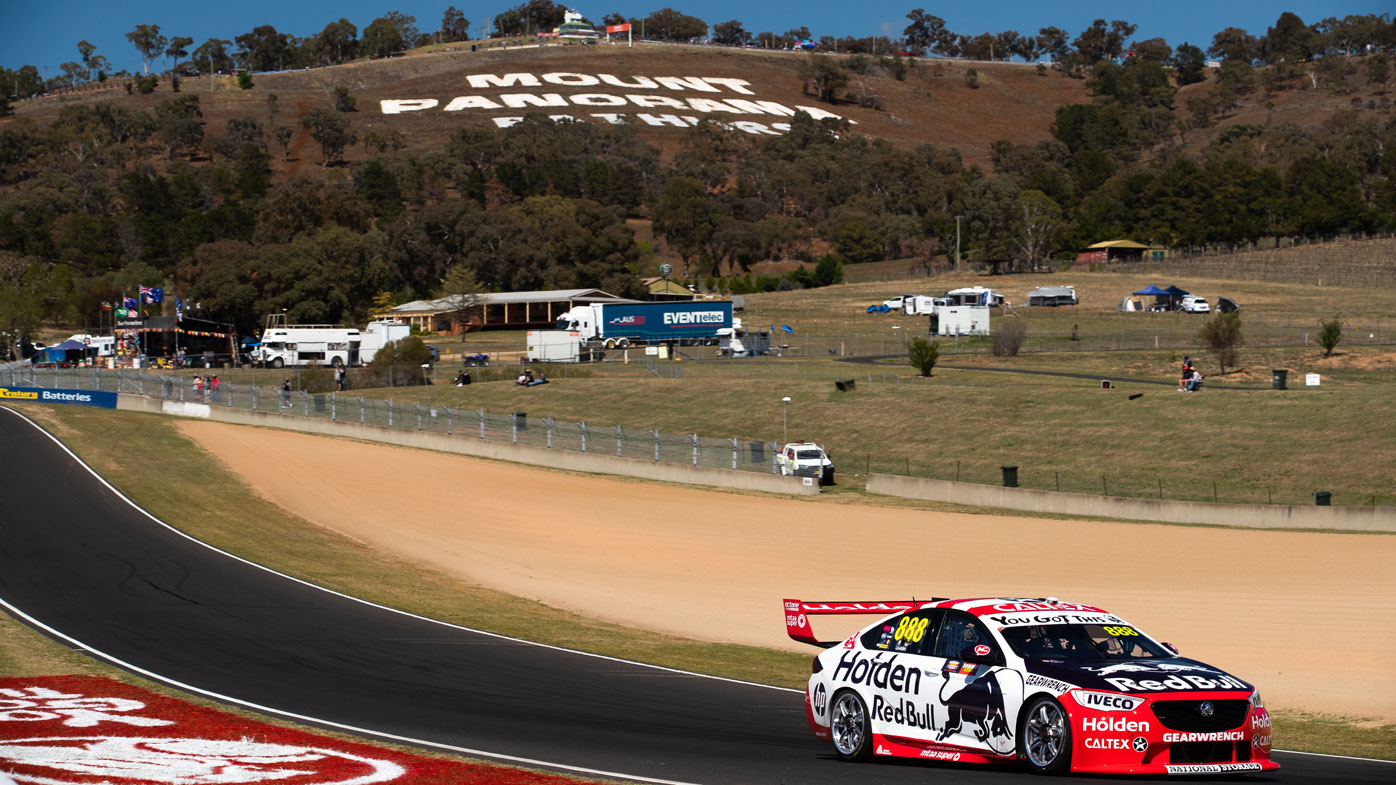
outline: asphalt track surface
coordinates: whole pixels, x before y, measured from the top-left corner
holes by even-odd
[[[210,548],[157,521],[121,497],[47,434],[11,410],[0,408],[0,600],[12,614],[79,648],[163,682],[315,725],[562,771],[625,779],[697,783],[965,783],[1042,782],[1018,770],[908,762],[843,764],[807,733],[797,692],[688,674],[517,641],[408,615],[320,589]],[[1392,782],[1396,766],[1382,762],[1276,753],[1284,768],[1270,775],[1245,777],[1246,782]],[[1140,781],[1091,778],[1094,782]]]

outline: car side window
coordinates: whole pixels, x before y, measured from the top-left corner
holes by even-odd
[[[863,634],[861,641],[864,647],[872,650],[914,654],[924,654],[929,652],[930,642],[934,640],[938,621],[943,614],[942,610],[926,609],[909,612],[890,619],[870,629]]]
[[[985,628],[969,614],[958,611],[953,611],[948,614],[937,635],[934,647],[934,656],[950,659],[958,658],[964,650],[981,644],[997,647]]]

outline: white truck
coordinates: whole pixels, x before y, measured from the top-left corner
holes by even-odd
[[[908,301],[911,301],[921,296],[913,293],[904,293],[883,301],[882,305],[889,309],[889,311],[903,311]]]
[[[821,447],[813,443],[798,441],[798,442],[786,444],[777,455],[776,462],[777,469],[782,476],[819,477],[821,485],[834,485],[834,464]]]
[[[1206,299],[1202,297],[1193,295],[1187,295],[1182,298],[1181,305],[1181,311],[1189,313],[1209,313],[1211,310],[1210,305]]]
[[[362,332],[356,328],[331,325],[303,324],[286,324],[285,314],[268,315],[267,323],[258,343],[248,355],[254,364],[272,367],[326,365],[341,367],[370,363],[381,348],[411,335],[409,325],[391,320],[382,320],[369,323]]]

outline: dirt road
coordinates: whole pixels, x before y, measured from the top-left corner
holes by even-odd
[[[700,639],[802,649],[785,637],[779,600],[784,597],[820,600],[881,600],[933,596],[1051,596],[1105,607],[1178,646],[1183,653],[1229,670],[1257,685],[1272,706],[1396,722],[1396,609],[1392,606],[1396,537],[1278,532],[1056,520],[937,512],[752,496],[559,473],[456,456],[279,431],[192,421],[180,426],[269,500],[298,515],[375,547],[484,585],[591,616]]]

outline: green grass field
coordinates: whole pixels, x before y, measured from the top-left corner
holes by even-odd
[[[215,458],[175,431],[175,418],[135,413],[27,405],[18,408],[39,420],[114,484],[155,515],[198,538],[249,559],[318,584],[390,606],[463,625],[574,648],[734,678],[792,687],[802,685],[809,665],[806,655],[749,647],[698,642],[603,623],[453,579],[417,565],[390,558],[310,524],[258,498],[244,482],[227,472]],[[1379,725],[1360,717],[1334,717],[1280,712],[1275,719],[1280,748],[1396,760],[1396,725]],[[83,656],[9,618],[0,616],[0,673],[17,676],[85,672],[133,681],[153,690],[170,691]],[[163,478],[158,487],[146,481],[151,475]],[[143,457],[138,465],[128,459],[133,453]]]

